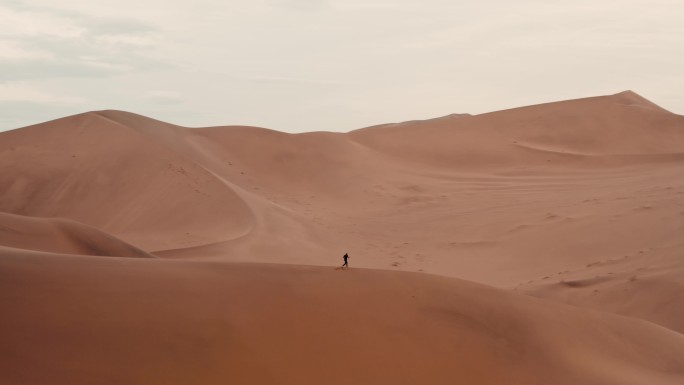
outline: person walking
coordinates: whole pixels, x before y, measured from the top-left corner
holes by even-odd
[[[344,267],[349,268],[348,263],[348,261],[349,257],[347,253],[345,253],[343,257],[344,263],[342,266],[344,269]]]

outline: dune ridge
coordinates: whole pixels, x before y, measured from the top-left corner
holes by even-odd
[[[428,275],[360,269],[341,272],[321,267],[132,259],[118,260],[75,256],[5,255],[0,261],[0,271],[14,274],[0,281],[2,303],[13,303],[14,311],[0,318],[0,330],[16,330],[0,335],[1,345],[13,352],[0,362],[5,383],[103,384],[163,382],[167,384],[240,382],[253,384],[378,383],[412,384],[423,381],[435,384],[463,383],[476,384],[679,384],[684,377],[684,336],[646,322],[537,300],[530,297],[459,280]],[[28,361],[40,363],[42,371],[26,370]],[[43,346],[39,351],[25,350],[38,342]]]

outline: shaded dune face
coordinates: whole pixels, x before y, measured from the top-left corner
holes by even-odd
[[[435,119],[382,125],[344,133],[320,132],[293,134],[246,126],[186,128],[121,111],[89,112],[0,134],[0,324],[0,384],[182,384],[193,383],[306,384],[455,383],[478,384],[676,384],[684,383],[683,242],[684,204],[684,120],[630,91],[614,95],[559,102],[476,115],[451,115]],[[352,270],[334,271],[348,251]]]
[[[154,256],[138,248],[128,244],[108,234],[89,226],[71,220],[29,217],[4,213],[0,213],[0,247],[70,254],[98,256],[141,258],[154,258]]]

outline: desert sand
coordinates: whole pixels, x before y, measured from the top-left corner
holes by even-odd
[[[456,114],[434,119],[381,125],[344,133],[320,132],[289,134],[263,128],[239,126],[185,128],[123,111],[95,111],[0,133],[0,384],[386,384],[684,384],[684,239],[684,119],[629,91],[619,94],[544,104],[478,115]],[[346,251],[351,257],[349,270],[335,270]]]

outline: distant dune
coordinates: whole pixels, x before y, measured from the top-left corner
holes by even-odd
[[[378,125],[345,133],[319,132],[289,134],[258,127],[236,126],[185,128],[123,111],[90,112],[0,133],[0,307],[1,384],[274,383],[287,384],[407,383],[528,384],[684,384],[684,237],[684,117],[667,111],[630,90],[619,94],[536,105],[478,115],[454,114],[435,119]],[[350,271],[334,271],[346,251],[350,256]]]
[[[400,158],[437,166],[462,169],[485,169],[543,165],[548,161],[559,167],[596,167],[601,165],[620,166],[652,160],[681,160],[684,156],[684,118],[662,109],[633,92],[628,91],[614,95],[544,104],[472,116],[459,115],[438,119],[373,127],[352,132],[352,138],[363,144]]]

